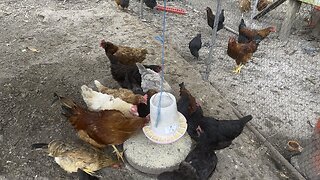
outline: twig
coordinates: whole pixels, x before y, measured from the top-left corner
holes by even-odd
[[[230,32],[238,36],[239,35],[238,32],[227,26],[224,26],[224,30],[225,29]]]

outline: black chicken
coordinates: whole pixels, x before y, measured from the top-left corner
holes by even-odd
[[[149,7],[151,9],[155,9],[153,8],[157,6],[157,1],[155,0],[144,0],[144,2],[148,8]]]
[[[206,9],[207,13],[207,22],[209,26],[213,29],[214,27],[215,14],[214,16],[213,13],[211,9],[212,8],[207,7]],[[225,21],[224,13],[224,9],[222,9],[220,14],[219,16],[218,27],[217,32],[223,28],[224,26],[224,19]]]
[[[143,92],[141,86],[141,76],[139,72],[138,67],[135,65],[125,65],[119,62],[114,55],[110,54],[107,54],[111,64],[111,73],[113,78],[118,82],[120,86],[124,88],[131,89],[134,93],[138,93],[140,94]],[[161,66],[155,65],[144,65],[145,67],[153,70],[156,72],[160,72],[161,70]]]
[[[129,0],[116,0],[117,5],[124,9],[124,8],[128,8],[129,4]]]
[[[239,33],[238,40],[238,43],[247,43],[251,41],[246,37],[246,36],[241,33]],[[244,19],[241,19],[241,21],[238,28],[239,30],[239,32],[240,32],[242,28],[246,28],[246,23],[245,25]]]
[[[208,145],[211,149],[217,150],[225,148],[231,145],[232,141],[242,133],[243,129],[247,122],[249,122],[253,117],[250,115],[243,117],[238,120],[218,120],[212,117],[206,117],[202,115],[202,119],[201,116],[201,112],[199,113],[194,113],[192,117],[193,121],[198,121],[199,126],[197,128],[198,138],[196,138],[196,141],[201,142]]]
[[[202,180],[207,180],[212,174],[216,168],[217,162],[218,164],[218,159],[214,151],[208,146],[204,143],[200,142],[198,142],[196,146],[188,155],[184,161],[188,163],[196,170],[198,178]]]
[[[187,127],[187,131],[191,138],[196,139],[198,138],[198,135],[196,130],[198,126],[198,121],[194,120],[193,119],[192,117],[196,115],[193,115],[195,112],[202,111],[201,107],[198,107],[196,100],[191,94],[185,87],[184,83],[183,82],[179,84],[180,88],[180,97],[177,103],[177,108],[179,112],[183,114],[187,121],[188,126]],[[198,117],[202,118],[202,114]]]
[[[199,51],[201,48],[202,47],[201,34],[197,34],[197,36],[192,39],[189,43],[189,49],[192,55],[198,59],[199,57]]]
[[[180,163],[179,168],[179,169],[169,172],[164,172],[158,175],[157,178],[159,180],[200,180],[195,169],[188,163],[184,161]]]

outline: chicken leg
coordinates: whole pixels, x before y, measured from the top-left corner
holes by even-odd
[[[241,70],[241,68],[245,65],[241,64],[238,64],[240,65],[237,65],[233,71],[234,73],[239,74]]]
[[[112,152],[116,153],[118,160],[121,159],[123,163],[124,161],[123,156],[123,152],[121,152],[117,149],[115,145],[112,145],[112,146],[114,149],[114,151]]]

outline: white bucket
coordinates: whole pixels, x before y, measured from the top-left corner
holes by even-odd
[[[172,135],[177,130],[178,126],[178,114],[176,100],[174,96],[170,93],[164,92],[162,92],[160,107],[160,114],[157,113],[159,113],[158,107],[159,107],[160,96],[160,92],[151,97],[150,102],[150,114],[151,128],[154,133],[160,136],[165,136]],[[159,115],[158,123],[157,125],[157,121],[158,115]]]

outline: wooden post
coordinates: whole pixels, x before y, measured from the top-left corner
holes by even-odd
[[[285,19],[282,25],[280,32],[280,39],[283,40],[287,38],[290,34],[290,29],[291,31],[292,24],[296,16],[297,11],[298,12],[301,5],[301,2],[296,0],[289,0],[288,2],[288,6]]]

